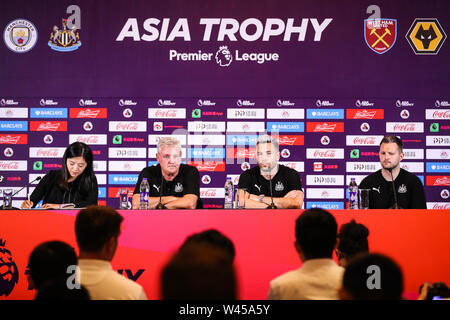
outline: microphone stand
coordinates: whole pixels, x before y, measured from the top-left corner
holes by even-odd
[[[397,193],[395,187],[394,179],[392,171],[392,168],[389,168],[388,171],[390,172],[392,181],[392,185],[394,194],[394,204],[392,208],[395,209],[402,209],[398,206]]]
[[[10,201],[12,202],[13,197],[19,193],[21,191],[32,184],[32,183],[36,181],[40,181],[42,177],[40,175],[33,180],[15,192],[11,195]],[[20,210],[20,209],[15,207],[5,208],[4,207],[4,202],[2,206],[0,206],[0,210]],[[27,197],[28,199],[28,196]]]
[[[270,192],[271,200],[271,204],[265,209],[277,209],[277,207],[274,203],[273,200],[272,183],[272,177],[273,176],[269,175]]]
[[[160,191],[159,189],[160,193],[159,202],[156,206],[155,209],[158,210],[167,209],[167,207],[166,206],[162,204],[162,194],[164,178],[165,177],[161,176],[162,182],[161,180]]]

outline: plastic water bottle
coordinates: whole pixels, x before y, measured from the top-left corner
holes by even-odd
[[[141,183],[140,186],[140,209],[147,210],[149,209],[148,199],[149,197],[149,191],[150,189],[149,184],[147,178],[143,178]]]
[[[224,208],[227,209],[232,209],[233,207],[233,201],[234,187],[231,177],[227,177],[227,179],[225,185],[225,193]]]
[[[358,186],[355,180],[355,178],[351,178],[351,179],[350,183],[348,187],[349,195],[349,209],[358,209]]]

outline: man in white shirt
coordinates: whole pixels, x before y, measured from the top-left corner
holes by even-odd
[[[79,212],[76,218],[75,225],[76,238],[79,249],[79,255],[78,264],[80,271],[80,282],[88,291],[92,300],[146,300],[147,298],[142,286],[131,280],[121,275],[112,269],[110,262],[113,258],[118,244],[118,238],[120,234],[120,227],[123,217],[116,211],[110,207],[94,206],[90,206]]]
[[[336,245],[337,229],[337,224],[335,218],[328,212],[322,209],[317,208],[307,210],[298,217],[296,223],[296,240],[294,244],[302,262],[302,266],[295,270],[290,271],[276,278],[270,282],[270,287],[268,297],[271,300],[335,300],[339,299],[338,292],[341,286],[344,269],[336,264],[332,259],[332,255]]]

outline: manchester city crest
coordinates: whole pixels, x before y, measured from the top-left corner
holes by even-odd
[[[62,29],[58,28],[56,25],[53,27],[48,44],[50,48],[56,51],[63,52],[68,52],[73,51],[78,49],[81,45],[79,34],[75,26],[69,28],[67,24],[68,20],[66,19],[62,19]]]

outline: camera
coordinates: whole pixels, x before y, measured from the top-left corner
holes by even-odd
[[[435,300],[447,298],[450,298],[450,290],[445,283],[441,282],[437,282],[437,283],[430,284],[428,287],[426,299],[424,300]],[[425,284],[422,284],[419,289],[419,293],[421,292],[424,285]]]

